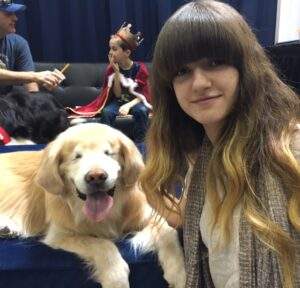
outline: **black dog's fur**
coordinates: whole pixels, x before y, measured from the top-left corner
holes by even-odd
[[[61,132],[68,128],[69,124],[66,111],[63,108],[55,99],[53,95],[46,93],[36,92],[38,93],[14,92],[9,94],[0,96],[0,124],[7,132],[10,136],[17,139],[20,138],[30,140],[38,144],[46,144],[51,141]]]

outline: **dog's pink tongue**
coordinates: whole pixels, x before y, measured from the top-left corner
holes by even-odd
[[[97,222],[101,221],[107,216],[111,209],[113,205],[113,198],[105,193],[99,193],[91,195],[87,195],[87,199],[85,200],[85,204],[83,208],[83,211],[87,218],[92,221]]]

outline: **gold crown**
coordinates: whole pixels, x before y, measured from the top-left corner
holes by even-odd
[[[132,26],[129,22],[128,25],[125,21],[120,28],[114,36],[118,37],[119,38],[127,45],[130,50],[134,50],[141,44],[143,40],[141,32],[137,32],[136,34],[133,34],[130,30]]]

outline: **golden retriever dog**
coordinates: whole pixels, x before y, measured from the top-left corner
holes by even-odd
[[[153,212],[138,184],[138,177],[144,166],[142,158],[133,142],[126,136],[119,131],[103,124],[89,123],[72,127],[63,132],[42,151],[9,153],[0,155],[0,167],[1,171],[0,186],[0,226],[6,226],[12,231],[24,236],[44,235],[41,241],[54,248],[59,248],[74,253],[83,259],[93,269],[93,278],[105,288],[129,288],[129,271],[128,264],[124,261],[113,241],[121,238],[130,233],[135,233],[131,239],[132,247],[141,251],[156,251],[164,273],[164,277],[171,287],[183,288],[185,284],[185,274],[183,253],[179,243],[176,230],[170,227],[164,219],[155,217]]]

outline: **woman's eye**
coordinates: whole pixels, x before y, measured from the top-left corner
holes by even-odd
[[[188,67],[184,67],[182,68],[176,73],[175,77],[181,77],[186,75],[191,71]]]

